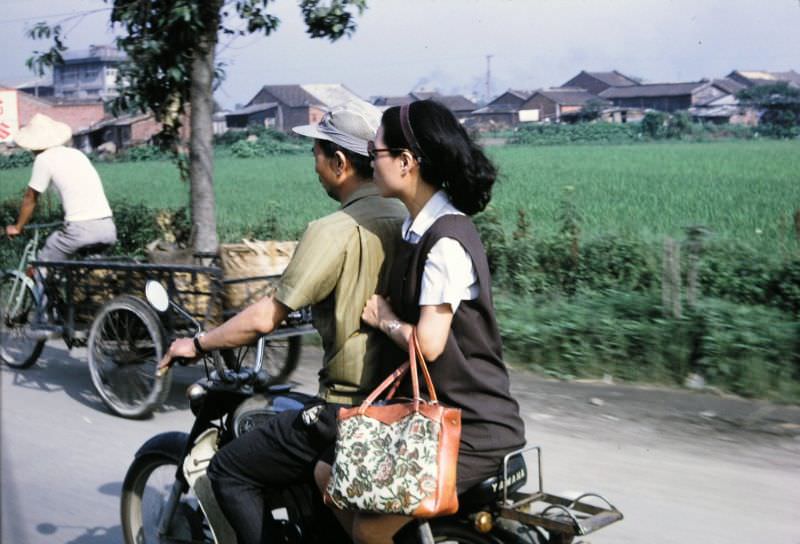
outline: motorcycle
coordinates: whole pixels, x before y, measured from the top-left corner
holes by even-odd
[[[313,397],[293,390],[291,385],[270,385],[269,377],[262,369],[262,345],[257,345],[253,365],[247,349],[210,352],[203,360],[206,375],[186,389],[190,407],[195,419],[190,431],[161,433],[147,440],[137,451],[124,479],[121,501],[122,528],[126,544],[145,544],[170,542],[215,543],[236,543],[235,534],[216,501],[206,474],[207,467],[218,449],[281,411],[301,409]],[[459,510],[455,515],[410,523],[395,536],[395,542],[406,544],[459,543],[468,544],[570,544],[576,536],[584,535],[622,519],[622,513],[600,495],[585,494],[573,500],[542,492],[541,449],[534,447],[507,455],[497,474],[459,496]],[[266,498],[264,517],[276,542],[291,544],[351,543],[313,484],[298,484]],[[168,297],[166,290],[156,282],[148,282],[146,292],[148,302],[161,313],[171,308],[187,317],[188,313]],[[538,491],[529,494],[521,491],[529,477],[523,453],[536,451],[538,459]]]

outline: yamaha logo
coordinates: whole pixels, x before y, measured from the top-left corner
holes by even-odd
[[[525,479],[527,475],[527,472],[525,468],[523,468],[510,475],[504,480],[492,484],[492,491],[496,492],[503,489],[507,486],[511,486]]]

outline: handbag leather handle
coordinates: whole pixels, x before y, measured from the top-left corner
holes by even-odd
[[[438,403],[438,400],[434,386],[424,357],[419,346],[419,342],[417,337],[416,326],[413,330],[412,334],[414,346],[416,350],[420,368],[421,368],[431,402],[434,403]]]
[[[431,403],[439,403],[425,360],[420,349],[415,327],[409,338],[408,345],[409,360],[396,369],[379,385],[369,395],[360,406],[358,412],[363,415],[369,406],[373,404],[386,389],[393,385],[392,389],[386,399],[391,398],[407,372],[411,370],[412,389],[414,408],[416,412],[422,399],[420,394],[417,364],[418,359],[426,384]]]

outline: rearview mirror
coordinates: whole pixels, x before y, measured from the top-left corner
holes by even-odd
[[[169,305],[169,297],[167,292],[163,285],[161,285],[158,281],[152,280],[147,280],[145,288],[145,293],[147,300],[153,308],[162,313],[168,309]]]

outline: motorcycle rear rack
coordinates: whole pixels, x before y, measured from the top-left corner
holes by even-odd
[[[540,527],[550,532],[554,532],[563,536],[565,542],[570,542],[572,537],[587,535],[622,519],[624,514],[602,496],[595,493],[584,493],[573,500],[543,492],[541,447],[530,447],[510,453],[504,458],[504,480],[508,482],[508,461],[512,456],[535,450],[537,452],[538,490],[533,493],[514,491],[509,493],[504,486],[503,500],[499,506],[499,516],[527,525]],[[586,499],[595,499],[591,504]],[[602,506],[595,505],[601,501]]]

